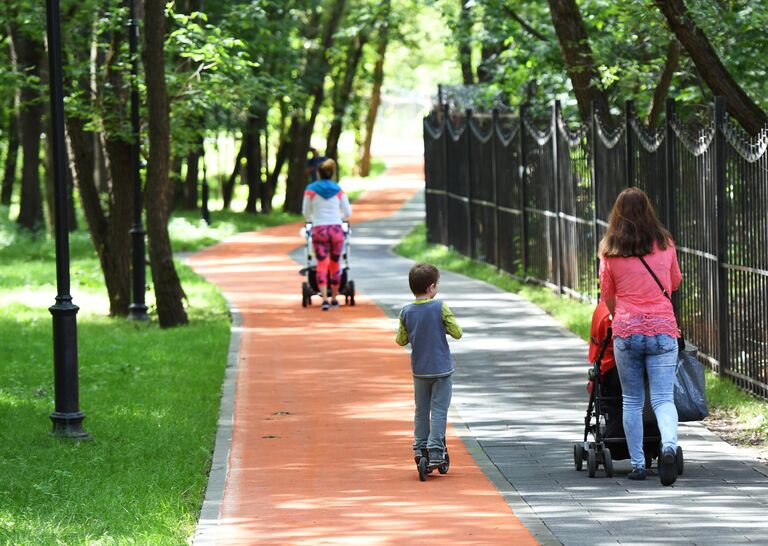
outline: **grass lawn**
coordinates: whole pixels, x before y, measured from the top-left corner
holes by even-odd
[[[5,208],[0,208],[0,347],[4,362],[0,369],[0,412],[4,420],[0,435],[0,544],[138,544],[167,545],[183,544],[194,531],[210,465],[229,338],[229,318],[226,303],[218,290],[177,261],[177,268],[188,296],[189,326],[161,331],[155,321],[145,324],[107,317],[108,303],[99,264],[85,230],[71,234],[71,293],[80,310],[77,316],[81,407],[85,414],[84,427],[93,441],[76,443],[50,438],[50,416],[54,406],[51,314],[48,310],[56,295],[53,239],[45,235],[34,237],[18,233]],[[267,217],[215,212],[213,226],[208,229],[195,220],[197,214],[178,214],[170,224],[175,249],[189,251],[208,246],[231,234],[291,221],[296,217],[280,214]],[[151,291],[146,298],[152,317],[155,305]]]
[[[54,241],[46,234],[32,236],[18,232],[13,221],[17,206],[0,208],[0,355],[0,414],[5,419],[0,434],[0,544],[110,544],[184,545],[195,529],[210,466],[229,339],[229,316],[226,303],[219,291],[178,260],[176,264],[187,297],[190,325],[162,331],[157,325],[152,291],[146,294],[151,321],[146,324],[108,317],[108,301],[98,260],[80,216],[81,231],[70,234],[71,293],[80,310],[77,316],[81,410],[87,415],[83,425],[93,440],[79,443],[58,440],[49,436],[54,405],[51,307],[56,301]],[[300,216],[276,212],[267,216],[212,210],[210,227],[201,221],[199,211],[177,211],[169,223],[174,252],[191,252],[210,246],[233,234],[301,220]],[[356,180],[348,194],[354,199],[365,190],[364,180]]]
[[[429,262],[438,267],[482,280],[505,290],[519,294],[542,308],[583,339],[588,342],[591,317],[594,306],[568,298],[559,296],[547,288],[520,282],[494,266],[473,260],[441,245],[427,244],[425,227],[422,223],[410,233],[394,248],[398,254],[419,261]],[[768,402],[754,397],[741,390],[731,381],[707,370],[706,375],[708,402],[713,421],[721,421],[716,428],[732,442],[744,445],[759,446],[768,446]],[[727,419],[729,434],[725,434],[724,423]]]

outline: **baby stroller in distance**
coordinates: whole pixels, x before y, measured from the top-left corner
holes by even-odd
[[[622,421],[622,399],[621,386],[614,358],[610,314],[606,305],[600,301],[593,314],[590,335],[589,360],[592,364],[589,374],[588,390],[590,394],[588,406],[584,422],[584,441],[573,445],[574,464],[577,471],[582,470],[583,462],[587,462],[588,477],[594,477],[598,466],[602,464],[608,477],[613,477],[613,460],[629,460],[630,456]],[[651,469],[653,459],[658,459],[661,451],[661,436],[648,399],[648,389],[646,385],[646,401],[643,416],[643,447],[646,469]],[[677,447],[677,474],[682,475],[684,466],[682,449]],[[592,441],[588,441],[591,434]]]
[[[312,243],[312,222],[306,222],[300,233],[306,240],[305,248],[306,258],[306,266],[298,272],[308,279],[302,283],[302,306],[306,307],[312,304],[311,298],[314,294],[322,296],[319,290],[316,275],[316,267]],[[341,258],[343,262],[341,269],[341,279],[338,294],[344,296],[346,304],[355,306],[355,288],[354,281],[349,279],[349,259],[350,251],[349,240],[351,229],[348,222],[343,222],[342,227],[344,234],[344,244]],[[330,278],[326,280],[327,293],[325,297],[331,297]]]

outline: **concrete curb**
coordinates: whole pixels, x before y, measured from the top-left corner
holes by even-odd
[[[212,462],[204,499],[195,534],[190,543],[198,546],[215,545],[218,539],[220,524],[220,513],[229,467],[229,456],[232,438],[235,398],[238,366],[240,358],[240,350],[242,331],[242,314],[227,297],[227,302],[232,319],[231,330],[231,335],[222,389],[219,417]]]

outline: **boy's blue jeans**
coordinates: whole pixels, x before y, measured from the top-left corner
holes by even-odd
[[[414,382],[415,413],[414,420],[414,439],[413,450],[419,450],[424,448],[442,450],[445,444],[445,437],[447,421],[447,414],[452,395],[452,376],[436,378],[413,378]]]
[[[647,371],[650,390],[650,400],[661,435],[663,448],[670,447],[676,451],[678,417],[673,396],[678,347],[676,338],[665,334],[650,336],[635,334],[625,338],[614,337],[614,353],[623,393],[623,424],[633,468],[645,467],[645,459],[643,451],[643,409],[645,398],[645,383],[644,376]]]

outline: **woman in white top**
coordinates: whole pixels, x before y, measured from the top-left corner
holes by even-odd
[[[312,222],[313,226],[312,230],[313,246],[317,264],[316,269],[316,276],[318,288],[323,298],[322,308],[325,312],[331,307],[338,307],[337,296],[341,280],[340,261],[344,243],[344,235],[341,223],[351,216],[351,208],[348,197],[333,179],[336,171],[336,162],[329,158],[318,167],[319,179],[308,185],[304,192],[302,212],[306,220]],[[331,286],[331,302],[327,298],[327,284]]]

